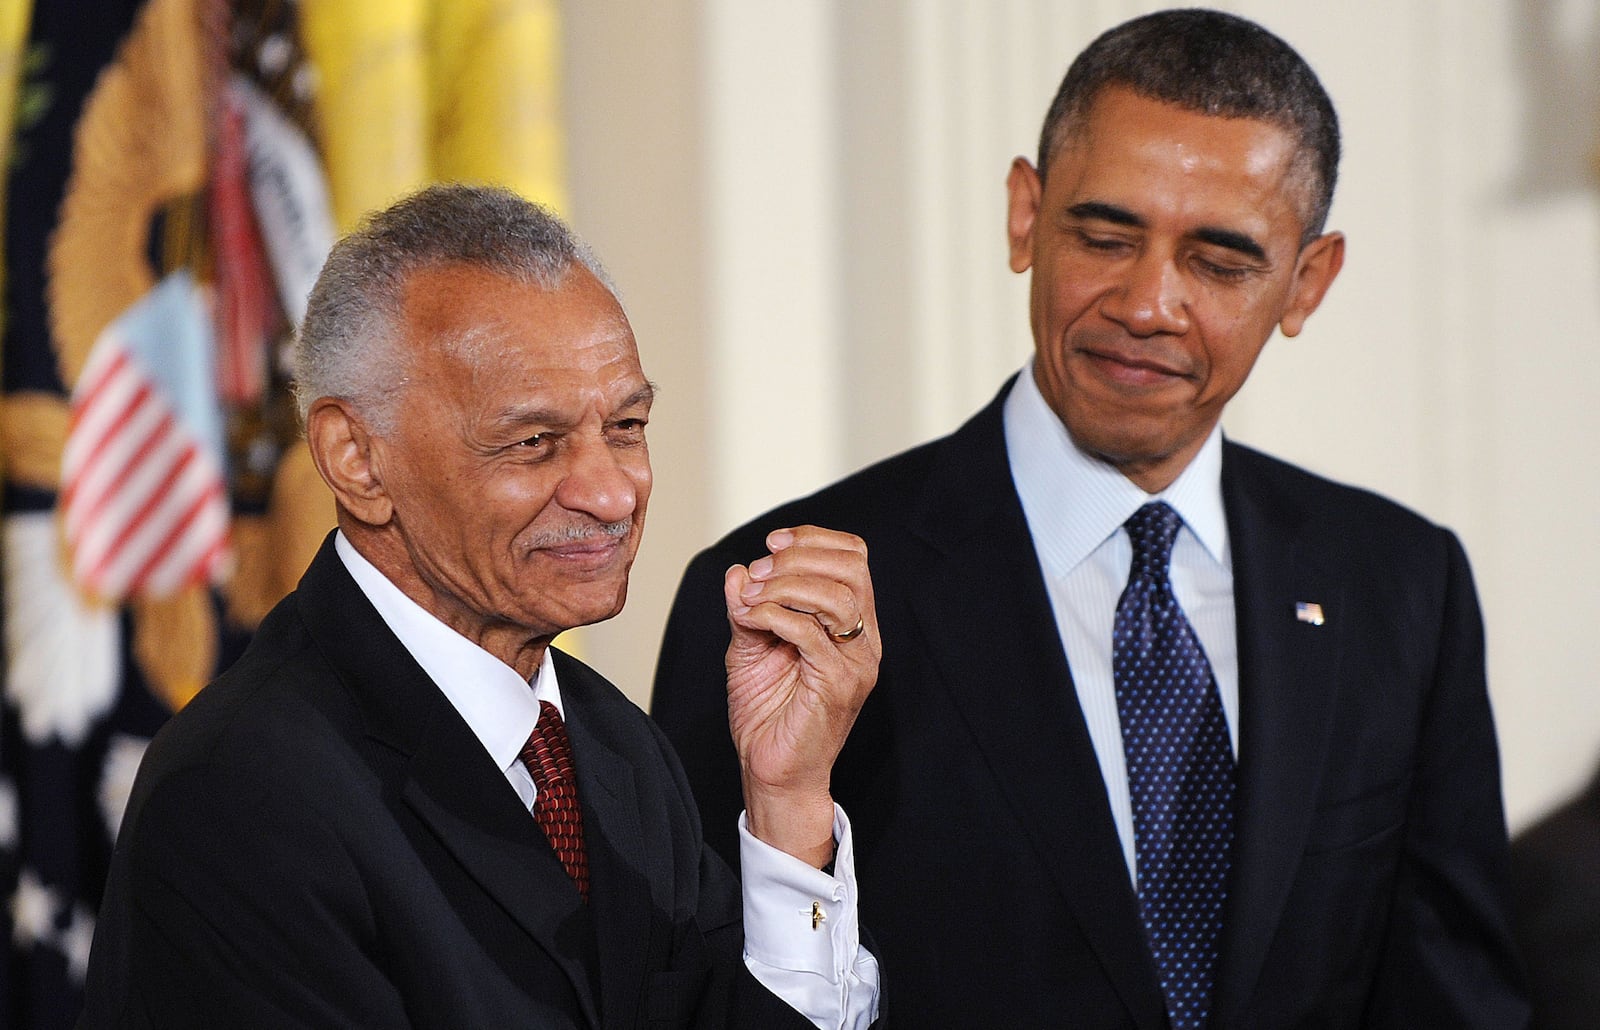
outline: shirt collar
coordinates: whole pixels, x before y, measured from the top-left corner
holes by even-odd
[[[512,668],[443,623],[407,596],[352,546],[341,531],[335,537],[335,550],[354,580],[396,637],[453,705],[502,771],[516,763],[536,722],[541,700],[550,700],[565,717],[549,647],[545,652],[532,687]]]
[[[1220,425],[1214,428],[1193,460],[1170,486],[1156,495],[1147,494],[1113,467],[1079,450],[1039,390],[1030,363],[1019,374],[1002,410],[1009,465],[1042,565],[1048,575],[1059,578],[1072,570],[1111,536],[1142,504],[1159,499],[1171,504],[1214,561],[1228,562],[1228,532],[1221,491],[1222,437]]]

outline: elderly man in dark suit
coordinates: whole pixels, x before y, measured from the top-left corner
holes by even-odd
[[[1324,231],[1340,149],[1335,110],[1312,71],[1288,45],[1250,21],[1191,9],[1141,17],[1103,34],[1071,66],[1045,121],[1036,165],[1018,157],[1008,176],[1010,268],[1030,273],[1034,360],[963,428],[747,524],[695,559],[685,575],[663,645],[652,711],[682,755],[716,845],[740,789],[715,682],[723,642],[722,569],[760,553],[766,533],[804,519],[850,530],[868,543],[885,648],[880,681],[834,771],[834,791],[857,817],[864,916],[895,975],[898,1019],[925,1027],[1520,1027],[1528,1017],[1506,915],[1506,841],[1480,616],[1466,559],[1455,536],[1382,498],[1325,480],[1224,439],[1218,421],[1274,329],[1294,337],[1317,308],[1344,262],[1344,237]]]
[[[621,608],[652,482],[645,432],[653,400],[627,320],[596,261],[555,217],[503,190],[436,186],[381,213],[336,247],[315,288],[298,345],[297,382],[312,456],[337,501],[338,525],[294,592],[268,616],[242,660],[171,720],[148,749],[121,829],[90,965],[84,1027],[487,1027],[864,1026],[876,1013],[877,962],[858,946],[849,826],[828,793],[829,769],[876,674],[879,638],[861,541],[809,525],[785,529],[756,568],[728,570],[726,687],[750,797],[738,827],[746,887],[704,846],[692,797],[671,749],[647,718],[599,675],[549,645],[561,630],[606,618]]]

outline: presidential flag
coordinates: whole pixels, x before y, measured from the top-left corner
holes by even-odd
[[[334,232],[309,121],[312,105],[292,4],[196,0],[39,0],[31,5],[19,58],[6,193],[5,292],[0,438],[5,473],[0,530],[5,665],[0,727],[0,915],[7,950],[0,966],[0,1027],[66,1027],[75,1021],[109,855],[138,760],[160,723],[240,651],[256,619],[298,576],[285,537],[310,538],[331,525],[331,506],[302,478],[288,488],[278,473],[297,438],[281,354]]]
[[[68,1027],[75,1020],[111,847],[143,749],[164,720],[240,652],[254,624],[291,588],[333,520],[332,502],[300,441],[285,370],[290,336],[333,237],[366,210],[439,178],[500,182],[544,203],[562,205],[556,2],[547,0],[0,0],[0,124],[11,124],[6,151],[3,342],[0,358],[0,622],[6,653],[0,704],[0,1029]]]

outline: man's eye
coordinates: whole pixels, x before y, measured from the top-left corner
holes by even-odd
[[[1220,264],[1201,258],[1196,258],[1196,264],[1202,273],[1212,278],[1227,282],[1235,282],[1243,279],[1250,274],[1251,269]]]
[[[517,444],[518,447],[533,448],[539,448],[547,445],[548,441],[548,434],[540,433],[529,437],[521,441]]]
[[[1076,234],[1082,246],[1089,250],[1108,253],[1115,253],[1125,250],[1129,245],[1128,241],[1120,237],[1112,237],[1096,235],[1081,230]]]

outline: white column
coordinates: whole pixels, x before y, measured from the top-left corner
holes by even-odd
[[[799,0],[781,3],[746,0],[707,0],[704,10],[709,313],[713,439],[715,519],[727,527],[826,479],[835,472],[844,432],[839,384],[848,367],[839,346],[837,120],[832,4]]]

